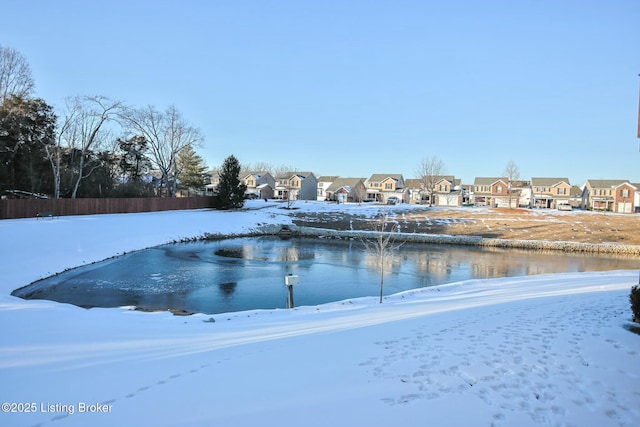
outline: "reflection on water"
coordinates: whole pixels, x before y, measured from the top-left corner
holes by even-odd
[[[81,267],[35,283],[14,292],[16,296],[28,299],[47,299],[88,307],[134,306],[147,309],[172,309],[211,314],[252,309],[284,308],[286,303],[285,275],[298,274],[301,282],[295,289],[296,305],[313,305],[357,297],[378,295],[377,258],[368,253],[359,241],[303,239],[284,240],[264,237],[231,239],[212,242],[197,242],[167,245],[129,254],[89,266]],[[404,244],[387,262],[384,295],[411,289],[471,279],[529,275],[547,273],[637,269],[640,263],[637,258],[535,252],[446,245]]]

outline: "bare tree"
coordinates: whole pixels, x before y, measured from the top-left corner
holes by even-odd
[[[363,181],[361,181],[354,187],[353,191],[356,198],[357,203],[360,204],[364,201],[367,195],[367,191]]]
[[[252,164],[248,163],[246,164],[242,164],[242,169],[241,174],[247,174],[251,172],[268,172],[272,173],[274,168],[272,164],[268,162],[260,161]]]
[[[292,177],[291,177],[287,179],[285,188],[287,204],[287,209],[291,209],[294,203],[297,199],[298,193],[299,188],[298,188],[294,186],[294,182],[298,182],[292,180]]]
[[[148,142],[153,162],[162,175],[161,180],[162,187],[166,189],[169,196],[175,196],[177,188],[177,157],[179,152],[187,146],[197,147],[201,145],[204,139],[199,129],[189,124],[182,116],[175,106],[170,106],[163,112],[158,111],[154,106],[127,109],[121,117],[133,133],[145,137]]]
[[[30,66],[24,57],[15,49],[8,47],[4,47],[0,45],[0,104],[13,95],[23,98],[27,98],[32,93],[34,86],[34,82],[32,78]]]
[[[430,201],[429,205],[433,207],[433,202],[436,185],[442,176],[445,168],[444,163],[438,157],[434,156],[430,158],[425,157],[421,160],[416,170],[416,174],[420,182],[421,190],[429,194]]]
[[[60,186],[62,171],[62,158],[65,151],[63,147],[65,141],[71,131],[70,128],[75,119],[75,111],[68,111],[68,115],[63,120],[60,128],[57,133],[52,145],[45,146],[47,158],[52,169],[53,181],[53,195],[55,199],[60,198]]]
[[[278,178],[278,177],[286,174],[291,171],[296,170],[296,169],[288,165],[282,164],[278,166],[274,166],[269,170],[274,178]]]
[[[122,107],[122,103],[103,96],[78,96],[66,99],[66,112],[59,135],[59,143],[67,146],[73,160],[72,168],[73,172],[71,198],[75,198],[81,181],[91,175],[93,171],[101,165],[100,159],[93,155],[108,143],[113,143],[110,133],[109,125],[114,122]]]
[[[513,188],[514,182],[520,180],[520,172],[518,167],[512,159],[507,164],[503,173],[507,181],[508,202],[510,208],[513,208],[512,204],[512,200]]]
[[[374,232],[372,238],[363,238],[361,239],[366,249],[374,258],[380,275],[379,290],[379,303],[382,303],[383,297],[384,276],[386,272],[386,267],[390,261],[390,257],[394,251],[398,249],[405,242],[397,242],[396,238],[399,230],[397,223],[393,223],[389,221],[386,213],[381,215],[374,225]]]

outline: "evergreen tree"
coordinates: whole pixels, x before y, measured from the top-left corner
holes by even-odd
[[[239,208],[243,206],[244,202],[244,194],[246,190],[246,185],[240,181],[241,166],[237,159],[232,154],[224,160],[220,174],[220,179],[218,187],[219,207],[222,209]]]
[[[151,169],[151,160],[147,157],[148,149],[148,144],[145,137],[137,135],[133,136],[128,139],[116,139],[120,153],[118,157],[118,164],[123,182],[137,182],[142,180],[143,175],[148,174]]]
[[[207,167],[202,157],[197,154],[190,144],[179,152],[177,161],[178,181],[178,188],[181,189],[204,190],[207,183],[206,174]]]
[[[47,148],[53,145],[56,119],[53,108],[40,99],[27,99],[17,96],[11,96],[0,104],[0,194],[4,194],[4,190],[19,190],[31,192],[51,192],[51,178],[50,169],[47,163]]]

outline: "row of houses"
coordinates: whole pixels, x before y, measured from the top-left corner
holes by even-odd
[[[275,177],[264,171],[243,172],[241,179],[247,187],[246,193],[248,198],[291,200],[315,200],[343,202],[416,203],[438,206],[467,206],[518,207],[557,209],[577,208],[629,213],[640,211],[640,184],[624,180],[588,180],[581,186],[572,185],[567,177],[535,177],[528,180],[511,181],[503,177],[476,177],[473,184],[463,184],[453,176],[441,176],[430,179],[428,185],[423,179],[404,179],[403,174],[374,174],[367,178],[360,177],[316,176],[311,172],[287,172]],[[215,173],[207,190],[214,191],[219,181],[219,177]]]

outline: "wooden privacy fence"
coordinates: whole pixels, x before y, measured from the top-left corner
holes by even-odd
[[[98,198],[76,199],[6,199],[0,200],[0,219],[23,218],[32,218],[44,213],[58,216],[99,214],[128,213],[194,209],[210,208],[214,207],[215,197],[203,197],[163,198]]]

